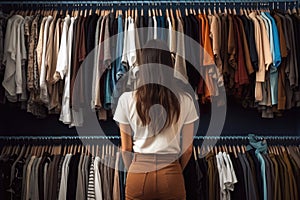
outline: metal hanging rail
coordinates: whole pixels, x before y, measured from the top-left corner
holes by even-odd
[[[281,3],[299,3],[299,0],[292,1],[278,0],[272,0],[274,1],[266,0],[255,1],[249,0],[228,0],[230,1],[224,0],[172,0],[163,0],[145,1],[141,0],[131,1],[118,1],[112,0],[114,1],[1,1],[0,4],[10,5],[23,4],[31,5],[38,4],[61,4],[65,5],[76,4],[92,4],[97,5],[101,4],[116,5],[129,5],[127,4],[134,5],[140,4],[149,5],[170,4],[174,5],[179,4],[185,4],[210,3],[229,3],[227,4],[236,3]]]
[[[119,140],[121,136],[0,136],[0,140]],[[195,141],[196,140],[205,140],[203,139],[212,140],[245,140],[249,139],[249,136],[194,136]],[[299,140],[300,142],[300,136],[260,136],[256,135],[255,137],[258,139],[263,140],[263,139],[270,140]]]

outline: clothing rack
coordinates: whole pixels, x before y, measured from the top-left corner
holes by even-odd
[[[249,6],[258,8],[263,6],[264,7],[271,7],[275,8],[275,3],[277,4],[276,7],[279,8],[279,4],[284,4],[284,8],[296,7],[298,8],[300,4],[300,0],[284,1],[286,0],[272,0],[274,1],[268,0],[255,1],[247,0],[228,0],[230,1],[222,0],[165,0],[143,1],[144,0],[130,1],[118,1],[115,0],[111,1],[4,1],[0,2],[0,5],[8,6],[13,7],[17,5],[20,7],[26,6],[42,6],[42,7],[46,6],[60,5],[61,7],[65,6],[69,8],[69,7],[88,7],[99,6],[106,7],[119,6],[121,10],[125,7],[138,6],[143,6],[147,7],[156,6],[188,6],[197,7],[202,6],[206,7],[219,6],[219,7],[224,6],[234,7],[240,5],[249,7]]]
[[[119,140],[121,136],[0,136],[0,140]],[[245,140],[249,139],[250,136],[194,136],[195,141],[196,140]],[[295,140],[299,140],[300,142],[300,136],[254,136],[259,140]]]
[[[2,1],[1,4],[84,4],[111,5],[136,5],[141,4],[146,5],[150,5],[171,4],[169,5],[178,4],[187,4],[208,3],[229,3],[227,4],[236,3],[274,3],[281,3],[291,3],[289,2],[299,3],[299,0],[290,1],[282,0],[272,0],[274,1],[268,0],[255,1],[249,0],[228,0],[230,1],[224,0],[208,0],[210,1],[204,0],[163,0],[145,1],[141,0],[133,1],[126,1],[122,0],[124,1]]]

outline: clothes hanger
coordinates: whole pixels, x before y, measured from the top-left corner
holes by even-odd
[[[203,14],[201,12],[201,8],[200,10],[201,5],[199,1],[198,6],[198,15],[199,15]]]
[[[232,147],[231,145],[228,145],[228,152],[231,153],[233,152]]]
[[[29,144],[28,146],[24,146],[26,147],[26,151],[24,155],[24,156],[26,159],[29,155],[31,148],[31,146]]]
[[[242,153],[245,154],[245,149],[243,145],[242,144],[241,149]]]
[[[218,14],[221,15],[222,14],[221,5],[220,1],[219,0],[218,9]]]
[[[142,2],[141,14],[142,18],[144,15],[144,7]]]
[[[102,145],[102,147],[101,158],[104,159],[105,157],[105,145]]]
[[[63,155],[66,155],[67,153],[67,145],[64,145],[64,149],[63,147],[64,151],[63,149]]]
[[[241,150],[239,145],[236,145],[237,152],[240,153],[241,153]]]
[[[47,145],[43,145],[43,146],[40,157],[42,157],[43,156],[45,152],[47,152],[48,145],[47,147]]]
[[[158,13],[159,11],[159,16],[162,17],[163,15],[161,7],[161,2],[159,2],[159,8]]]
[[[26,150],[24,156],[26,159],[28,157],[31,151],[31,146],[29,143],[28,145],[24,145]]]
[[[277,155],[280,155],[281,154],[280,149],[278,146],[275,146],[275,150]]]
[[[278,149],[279,155],[282,155],[283,153],[283,148],[282,150],[281,145],[277,147]]]
[[[36,151],[36,156],[39,157],[41,153],[42,149],[42,146],[38,145],[40,146],[37,146]]]
[[[218,146],[215,146],[214,148],[214,152],[216,156],[218,153],[218,152],[222,151],[220,148],[219,144]]]
[[[105,146],[105,155],[109,155],[110,154],[109,151],[109,145],[107,143]]]
[[[52,152],[54,147],[55,146],[51,145],[50,144],[48,152],[51,156],[52,154]]]
[[[198,152],[197,156],[199,159],[201,155],[206,155],[205,154],[205,149],[203,146],[202,150],[202,154],[201,154],[201,150],[199,144],[197,147],[197,154]]]
[[[155,17],[156,16],[154,8],[154,2],[152,2],[152,14],[153,16],[151,17]]]
[[[234,1],[233,3],[233,15],[237,15],[236,7],[234,6],[236,6]]]
[[[110,13],[114,13],[114,6],[112,2],[111,6],[111,10]]]
[[[44,144],[44,148],[41,156],[42,156],[47,152],[48,152],[49,145]]]
[[[159,12],[157,8],[156,7],[155,12],[156,16],[158,17],[159,16]]]
[[[136,21],[139,15],[138,14],[138,10],[136,6],[135,11],[135,19]]]
[[[81,153],[81,147],[83,147],[79,144],[77,148],[76,154],[77,153]]]
[[[73,8],[72,11],[72,16],[74,17],[78,17],[77,9],[75,8]],[[76,7],[76,4],[75,5]]]
[[[165,13],[166,11],[166,17],[169,18],[169,11],[166,7]]]
[[[286,150],[289,155],[290,155],[290,150],[289,146],[290,148],[290,144],[287,148],[286,146]]]
[[[119,15],[120,10],[116,10],[115,15],[115,19],[117,19],[120,14]]]
[[[20,146],[18,145],[14,145],[12,149],[12,151],[10,155],[12,156],[16,154],[18,154],[18,153]]]
[[[36,146],[34,144],[31,149],[30,154],[31,156],[35,155]]]
[[[9,155],[11,156],[15,154],[16,150],[16,149],[18,145],[13,145]]]
[[[224,145],[226,153],[228,154],[229,153],[228,146],[226,145]]]
[[[105,148],[104,155],[106,156],[110,156],[111,154],[111,148],[109,144],[105,144]],[[104,156],[104,158],[105,158],[105,157]]]
[[[100,147],[97,143],[97,145],[95,145],[94,152],[95,150],[94,154],[96,158],[96,156],[100,157],[100,153],[99,155],[100,151]]]
[[[77,143],[74,147],[72,154],[73,153],[74,156],[77,152],[79,147],[79,146]]]
[[[187,7],[187,3],[185,1],[185,16],[188,16],[189,14]]]
[[[96,4],[95,14],[96,13],[99,17],[100,15],[100,13],[99,4]]]
[[[12,145],[9,145],[7,150],[6,155],[11,155],[12,147],[13,149]]]
[[[106,16],[110,14],[110,10],[105,10],[104,12],[104,16]]]
[[[108,145],[108,149],[109,151],[108,155],[114,156],[114,149],[112,145]]]
[[[103,8],[100,13],[100,17],[101,15],[103,17],[105,14],[105,10]]]
[[[268,151],[269,155],[271,153],[273,153],[272,148],[271,146],[268,146]]]
[[[95,144],[91,145],[91,151],[89,153],[93,156],[95,157],[95,145],[93,145]]]
[[[114,145],[109,145],[111,146],[112,156],[116,156],[116,147],[115,149]]]
[[[7,146],[4,146],[3,148],[2,146],[1,153],[0,155],[5,155],[7,148]]]
[[[54,146],[56,145],[52,146],[51,153],[49,154],[54,155],[55,155],[56,150],[56,146]],[[34,154],[33,153],[33,155],[34,155]]]
[[[245,16],[248,16],[250,12],[249,5],[249,4],[248,2],[244,8],[243,7],[243,12]]]
[[[213,12],[215,16],[217,14],[216,7],[216,2],[214,2],[214,7]]]
[[[189,12],[187,8],[185,8],[185,16],[188,16],[189,14]]]
[[[225,0],[224,7],[224,14],[227,15],[228,13],[226,1]]]
[[[34,13],[33,9],[31,9],[29,15],[30,16],[34,15]]]
[[[26,148],[25,144],[24,146],[23,144],[22,146],[19,153],[18,154],[18,158],[20,158],[24,155]]]
[[[131,16],[134,20],[135,16],[135,10],[133,9],[131,9]]]
[[[155,10],[154,8],[156,15],[154,16],[158,17],[159,15],[158,7],[157,2],[154,2],[154,4]]]
[[[73,155],[74,144],[71,144],[69,147],[69,152],[68,153]]]
[[[224,145],[220,145],[218,146],[219,148],[219,152],[223,152],[221,153],[225,152],[225,150]]]
[[[292,14],[297,14],[297,10],[296,8],[297,4],[296,6],[296,1],[294,1],[294,6],[292,10]]]
[[[240,15],[244,15],[244,11],[243,8],[244,10],[243,2],[241,2],[239,13]]]
[[[178,9],[179,18],[183,18],[182,17],[181,9]]]
[[[222,153],[225,152],[226,152],[225,146],[223,145],[221,145],[220,148]]]
[[[285,146],[281,145],[280,148],[282,153],[284,153],[286,151]]]
[[[194,15],[195,17],[196,14],[194,0],[193,2],[192,0],[191,5],[190,11],[191,15]]]
[[[194,160],[197,161],[197,155],[195,146],[193,146],[193,152]]]
[[[81,154],[84,155],[85,155],[86,151],[86,146],[83,144],[81,144]]]
[[[12,145],[11,148],[10,153],[9,151],[9,156],[12,156],[14,153],[17,146],[16,145]]]
[[[49,150],[50,155],[53,155],[53,153],[55,149],[55,145],[51,145],[50,152]]]
[[[173,10],[172,8],[169,9],[170,19],[171,21],[175,20]],[[174,26],[174,24],[171,25]]]
[[[228,9],[228,13],[231,14],[232,14],[232,11],[230,6]]]
[[[239,157],[237,155],[237,151],[235,146],[233,144],[233,151],[235,158]]]
[[[84,15],[82,8],[79,13],[79,16],[83,16],[83,13]],[[81,6],[82,6],[82,5],[81,4]]]

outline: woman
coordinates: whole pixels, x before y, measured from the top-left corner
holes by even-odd
[[[125,192],[126,200],[137,199],[176,199],[181,200],[185,199],[185,192],[184,181],[182,172],[189,160],[192,153],[192,145],[194,130],[194,123],[198,118],[196,108],[192,97],[193,93],[184,83],[173,76],[174,72],[171,54],[166,46],[162,41],[156,40],[151,40],[142,48],[142,64],[139,68],[138,77],[138,86],[136,90],[124,93],[120,96],[114,116],[114,120],[119,123],[121,138],[122,153],[125,165],[128,170]]]

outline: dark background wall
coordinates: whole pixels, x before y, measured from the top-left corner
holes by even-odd
[[[262,119],[260,113],[254,109],[245,109],[240,105],[232,101],[228,101],[227,113],[226,118],[225,125],[223,129],[222,135],[246,135],[250,133],[254,133],[258,135],[279,135],[300,136],[300,108],[295,108],[289,111],[284,112],[283,116],[279,118],[269,119]],[[69,136],[77,135],[77,132],[75,128],[70,128],[58,120],[59,116],[57,115],[50,115],[45,119],[38,119],[31,114],[21,109],[14,104],[6,104],[4,105],[0,104],[0,136],[19,136],[54,135],[71,135]],[[198,131],[198,135],[205,135],[210,119],[210,109],[206,107],[201,107],[201,117]],[[109,120],[104,122],[99,122],[106,135],[119,135],[118,128],[113,120]],[[92,128],[86,132],[86,135],[97,135],[97,131]]]

